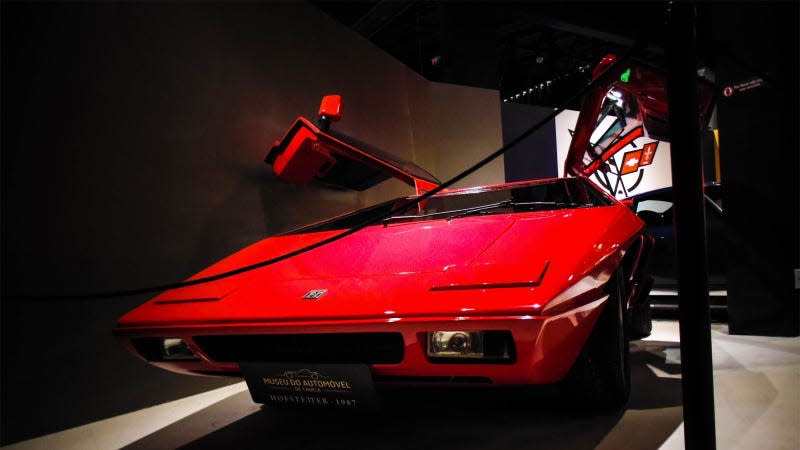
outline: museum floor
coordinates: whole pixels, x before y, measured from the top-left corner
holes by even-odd
[[[252,403],[244,382],[4,447],[10,449],[43,449],[174,448],[182,446],[195,449],[230,448],[310,449],[343,448],[517,449],[524,448],[683,449],[678,323],[673,321],[655,321],[652,336],[631,346],[633,391],[626,411],[602,416],[568,408],[552,390],[466,390],[398,389],[386,391],[382,411],[377,414],[337,414],[290,412],[279,413]],[[717,434],[717,446],[721,449],[800,449],[800,339],[727,335],[726,325],[712,326]]]

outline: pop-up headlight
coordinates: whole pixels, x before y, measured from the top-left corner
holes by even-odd
[[[182,360],[199,359],[195,353],[189,348],[185,341],[179,338],[164,338],[161,347],[161,355],[164,360]]]
[[[484,354],[483,345],[483,332],[479,331],[436,331],[428,333],[428,348],[427,353],[429,357],[458,358],[483,358]]]

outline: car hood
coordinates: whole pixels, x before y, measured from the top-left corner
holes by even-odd
[[[119,327],[245,322],[273,322],[483,314],[530,313],[533,303],[543,304],[599,266],[598,262],[619,251],[620,243],[642,226],[642,222],[620,205],[605,207],[439,220],[369,227],[335,242],[273,265],[217,281],[165,292],[119,319]],[[331,236],[336,231],[269,238],[239,252],[198,274],[194,278],[209,276],[276,256]],[[496,293],[501,290],[513,294],[498,302]],[[325,293],[313,299],[312,291]],[[570,235],[574,237],[567,243],[563,238]]]

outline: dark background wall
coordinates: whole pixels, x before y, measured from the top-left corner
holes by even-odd
[[[2,384],[0,445],[131,411],[236,381],[181,376],[153,368],[124,352],[109,334],[119,316],[144,301],[148,296],[69,301],[13,299],[18,294],[73,293],[145,286],[183,279],[214,261],[268,235],[411,191],[406,185],[389,181],[373,192],[362,194],[281,183],[262,162],[269,145],[282,135],[298,114],[313,118],[322,95],[335,92],[344,96],[344,117],[338,129],[416,162],[445,179],[502,144],[498,92],[429,82],[314,8],[300,2],[259,5],[101,4],[2,4],[2,328]],[[503,182],[502,160],[463,183]]]
[[[731,246],[730,259],[727,265],[729,322],[731,333],[796,336],[800,333],[800,296],[795,285],[793,270],[800,268],[800,219],[798,215],[800,192],[798,177],[800,166],[800,142],[798,134],[800,100],[798,78],[799,45],[798,16],[800,9],[797,3],[774,3],[767,7],[757,4],[741,4],[734,8],[717,5],[709,6],[713,36],[713,50],[716,55],[717,81],[721,88],[761,77],[766,83],[761,87],[727,97],[720,95],[718,110],[720,133],[721,170],[725,196],[726,219]]]
[[[550,121],[536,132],[521,141],[504,154],[504,164],[506,181],[510,182],[541,178],[552,178],[558,176],[557,148],[555,126],[555,121]],[[504,144],[508,144],[548,115],[552,113],[554,109],[533,105],[503,102],[501,107]]]

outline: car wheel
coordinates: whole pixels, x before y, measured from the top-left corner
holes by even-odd
[[[574,396],[577,404],[600,409],[615,409],[623,406],[628,400],[630,389],[629,344],[626,334],[625,320],[622,305],[623,291],[621,278],[618,272],[612,277],[607,286],[609,297],[586,344],[565,378],[563,383],[570,394]]]

